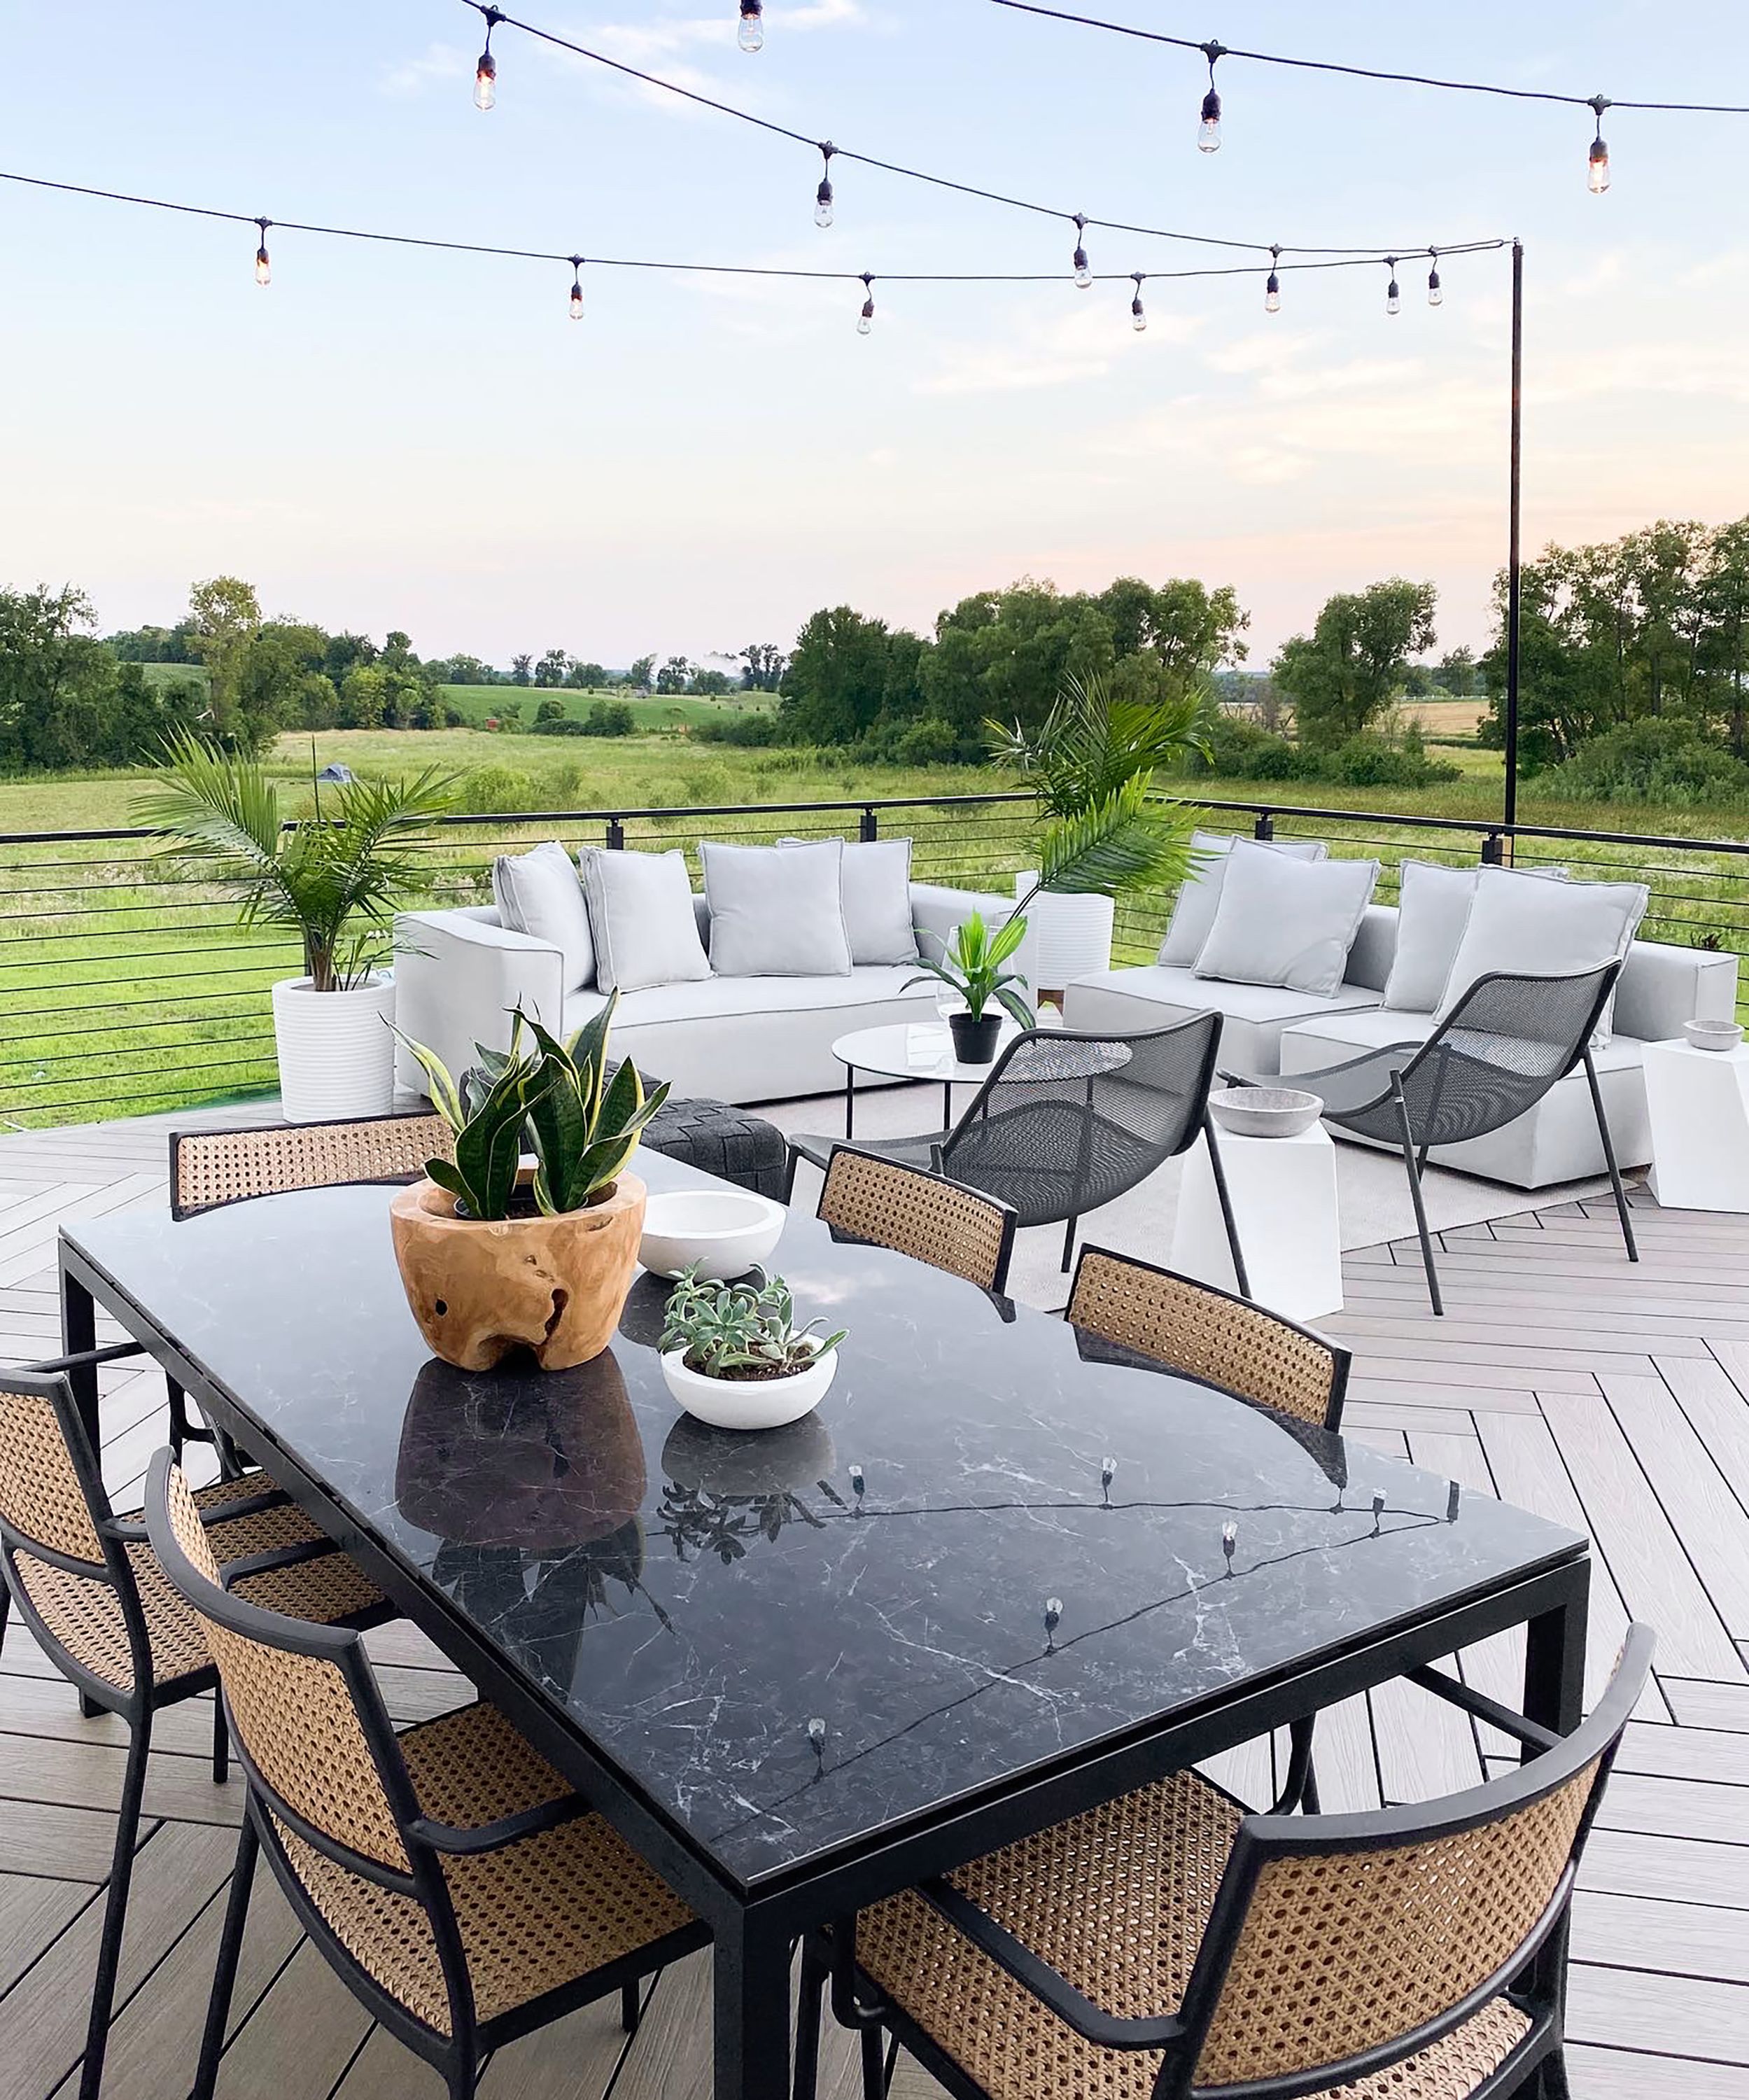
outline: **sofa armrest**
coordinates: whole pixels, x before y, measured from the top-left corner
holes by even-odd
[[[518,1006],[556,1033],[563,1026],[564,960],[556,947],[504,928],[491,915],[456,911],[399,914],[395,922],[396,1023],[403,1033],[434,1052],[456,1078],[474,1061],[476,1044],[501,1050],[509,1048],[513,1011]],[[425,1075],[403,1046],[397,1044],[397,1083],[421,1095],[426,1092]]]
[[[1005,924],[1015,910],[1018,899],[1011,895],[976,892],[943,885],[913,882],[910,886],[913,919],[920,951],[926,960],[938,961],[958,926],[976,911],[993,927]]]
[[[1681,1037],[1684,1022],[1690,1019],[1729,1021],[1735,1018],[1738,962],[1735,955],[1637,941],[1631,946],[1619,981],[1613,1026],[1615,1034],[1645,1040],[1667,1040]]]
[[[1383,992],[1388,980],[1396,951],[1399,919],[1397,907],[1372,903],[1366,907],[1343,973],[1344,982]]]

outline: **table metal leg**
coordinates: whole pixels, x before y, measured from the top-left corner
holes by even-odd
[[[853,1106],[855,1088],[855,1067],[847,1065],[845,1088],[844,1134],[848,1142],[853,1136]]]
[[[787,1932],[765,1924],[754,1913],[745,1913],[734,1926],[716,1930],[714,1956],[714,2100],[789,2100],[791,1942]]]
[[[1571,1732],[1583,1719],[1589,1577],[1588,1564],[1580,1564],[1569,1601],[1527,1623],[1523,1711],[1527,1718],[1562,1734]],[[1564,1916],[1540,1948],[1533,1966],[1531,1989],[1557,2007],[1557,2035],[1564,2035],[1571,1920]],[[1541,2088],[1546,2093],[1558,2090],[1545,2077]],[[1535,1754],[1527,1745],[1522,1755],[1527,1762]]]
[[[945,1082],[944,1086],[944,1105],[943,1122],[944,1128],[952,1129],[954,1123],[953,1097],[952,1082]]]
[[[60,1276],[63,1352],[72,1356],[91,1351],[95,1348],[95,1316],[94,1298],[84,1286],[63,1268]],[[73,1365],[67,1373],[73,1396],[94,1452],[100,1449],[97,1365],[92,1361]]]

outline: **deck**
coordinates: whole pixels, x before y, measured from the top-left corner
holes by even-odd
[[[1346,1258],[1348,1311],[1330,1326],[1357,1351],[1348,1426],[1384,1449],[1591,1532],[1598,1555],[1591,1634],[1595,1670],[1605,1670],[1628,1613],[1653,1621],[1661,1635],[1655,1686],[1630,1728],[1575,1904],[1569,2060],[1577,2100],[1739,2100],[1749,2089],[1749,1219],[1666,1211],[1637,1196],[1643,1261],[1628,1268],[1607,1203],[1528,1212],[1444,1235],[1447,1319],[1429,1317],[1413,1246],[1378,1246]],[[81,1719],[73,1695],[15,1624],[0,1657],[0,2100],[47,2100],[73,2092],[123,1757],[121,1724]],[[192,1705],[160,1720],[104,2090],[128,2100],[170,2100],[186,2091],[205,2006],[240,1789],[212,1785],[205,1761],[209,1718]],[[300,1936],[278,1894],[258,1882],[220,2092],[232,2100],[441,2100],[439,2080],[372,2024]],[[163,1200],[165,1123],[151,1120],[0,1138],[0,1357],[23,1361],[59,1348],[54,1241],[60,1221]],[[484,2076],[486,2100],[708,2100],[708,1976],[701,1958],[657,1980],[641,2031],[628,2043],[605,2005],[501,2054]],[[1480,1742],[1468,1720],[1404,1687],[1339,1707],[1321,1727],[1319,1774],[1327,1809],[1412,1799],[1474,1782],[1500,1741]],[[163,1437],[156,1376],[122,1365],[104,1372],[105,1475],[121,1497]],[[372,1637],[392,1708],[408,1719],[454,1705],[465,1690],[420,1637],[402,1626]],[[1267,1792],[1267,1749],[1224,1760],[1221,1775],[1250,1799]],[[855,2085],[842,2038],[829,2036],[823,2091],[848,2100]],[[940,2091],[912,2067],[894,2087],[910,2100]]]

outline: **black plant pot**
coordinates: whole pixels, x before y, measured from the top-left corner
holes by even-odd
[[[986,1013],[976,1018],[966,1012],[950,1014],[948,1019],[957,1061],[967,1065],[988,1065],[993,1061],[998,1044],[1002,1017],[1000,1013]]]

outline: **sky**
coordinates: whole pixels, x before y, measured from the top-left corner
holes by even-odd
[[[497,660],[553,646],[617,665],[651,650],[709,660],[839,602],[923,631],[961,596],[1028,576],[1095,589],[1121,573],[1233,585],[1249,613],[1253,665],[1311,623],[1326,595],[1398,572],[1438,584],[1439,647],[1489,639],[1491,582],[1506,552],[1508,261],[1503,254],[1451,258],[1438,311],[1425,303],[1426,247],[1508,235],[1526,242],[1525,544],[1604,539],[1663,515],[1720,520],[1749,512],[1749,244],[1742,231],[1749,119],[1612,112],[1610,192],[1587,193],[1589,112],[1224,62],[1223,150],[1195,150],[1202,60],[968,0],[767,0],[764,51],[736,49],[734,0],[522,0],[533,23],[819,139],[1087,214],[1244,240],[1424,252],[1401,266],[1402,312],[1386,316],[1383,267],[1284,275],[1282,311],[1265,315],[1262,273],[1147,286],[1148,331],[1130,329],[1129,280],[1073,287],[1073,227],[838,161],[834,227],[812,223],[819,156],[500,29],[497,108],[472,107],[479,18],[457,0],[374,0],[366,7],[0,0],[11,80],[0,168],[245,212],[598,256],[869,271],[1061,272],[1029,286],[881,285],[872,333],[856,333],[862,288],[587,267],[587,318],[570,323],[566,267],[274,234],[271,287],[253,282],[253,229],[0,183],[0,585],[75,581],[110,629],[178,617],[193,578],[243,574],[272,612]],[[1095,12],[1231,45],[1579,93],[1749,102],[1749,11],[1732,0],[1655,7],[1647,0],[1476,0],[1458,9],[1106,0]],[[1095,271],[1170,270],[1224,258],[1221,251],[1089,229]]]

